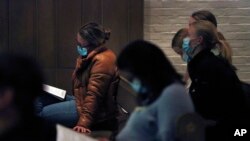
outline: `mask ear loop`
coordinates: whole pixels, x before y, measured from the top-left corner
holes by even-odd
[[[200,43],[196,45],[191,52],[191,54],[192,56],[199,47],[201,43]],[[201,38],[200,40],[203,40],[201,39],[203,38],[199,36],[198,38]]]

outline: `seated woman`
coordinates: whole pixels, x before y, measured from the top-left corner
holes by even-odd
[[[243,120],[247,115],[246,105],[240,81],[234,69],[230,63],[224,59],[215,55],[215,54],[210,51],[215,47],[224,45],[220,41],[218,37],[216,29],[214,25],[207,21],[198,21],[191,24],[189,30],[189,47],[191,50],[191,54],[192,59],[188,64],[188,72],[192,81],[189,91],[191,95],[196,110],[200,114],[206,119],[213,120],[217,122],[216,126],[207,132],[210,132],[207,134],[210,140],[214,140],[219,139],[227,140],[232,137],[231,132],[232,133],[238,128],[242,128],[242,123],[247,122]]]
[[[116,117],[117,109],[115,99],[117,87],[118,87],[119,79],[118,71],[116,65],[116,56],[111,50],[106,47],[105,43],[109,38],[110,32],[104,29],[102,26],[95,23],[89,23],[81,27],[76,37],[77,45],[74,49],[80,54],[76,60],[76,66],[72,78],[73,96],[69,95],[67,96],[65,101],[58,101],[52,100],[53,98],[48,96],[40,97],[36,102],[38,114],[43,118],[51,122],[60,123],[66,126],[71,127],[76,131],[84,133],[88,133],[92,130],[108,130],[115,131],[117,128],[117,122]]]
[[[158,47],[146,41],[139,40],[131,43],[127,45],[118,58],[118,67],[126,74],[127,74],[131,83],[131,86],[137,94],[137,101],[139,106],[134,110],[125,126],[122,131],[118,134],[117,139],[119,141],[150,141],[154,140],[165,141],[170,141],[175,139],[176,137],[175,131],[176,127],[176,122],[179,117],[187,113],[194,112],[193,105],[189,96],[186,92],[181,79],[181,76],[177,73],[163,53]]]

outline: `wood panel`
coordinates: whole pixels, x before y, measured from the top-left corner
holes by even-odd
[[[36,1],[32,0],[27,0],[23,1],[17,0],[13,0],[9,1],[9,46],[12,52],[20,52],[26,54],[31,55],[35,57],[36,55],[34,39],[35,39],[34,28],[35,4]]]
[[[102,4],[103,0],[82,0],[82,25],[88,22],[96,22],[100,24],[102,23]]]
[[[71,78],[73,70],[71,69],[59,69],[56,74],[57,76],[57,80],[58,78],[57,82],[56,86],[57,86],[66,90],[67,92],[67,94],[72,94],[72,83],[71,79],[72,80]]]
[[[77,56],[76,45],[76,35],[80,27],[87,22],[93,21],[103,25],[105,27],[111,29],[111,37],[106,47],[113,49],[117,55],[120,52],[121,48],[131,40],[143,37],[142,26],[143,28],[143,0],[131,1],[133,0],[70,0],[22,0],[0,0],[0,28],[1,32],[0,37],[0,51],[10,50],[12,52],[16,52],[28,54],[34,56],[42,65],[45,72],[46,79],[46,83],[60,87],[69,90],[71,87],[71,74],[75,65],[75,60]]]
[[[8,51],[8,9],[9,11],[8,6],[8,0],[1,0],[0,3],[0,32],[1,30],[0,39],[0,52],[4,51]]]
[[[55,1],[49,0],[38,0],[37,8],[37,32],[38,30],[37,37],[37,41],[38,45],[37,46],[38,54],[38,58],[41,62],[45,68],[49,69],[56,68],[56,54],[57,56],[56,52],[55,35],[56,35],[55,30],[56,25],[55,24]]]
[[[110,49],[112,49],[117,55],[120,50],[121,47],[125,45],[128,41],[128,21],[129,1],[125,0],[118,0],[120,1],[114,0],[105,0],[105,1],[103,4],[103,23],[104,27],[108,27],[111,28],[111,37],[107,45]]]
[[[143,11],[144,1],[142,0],[128,0],[130,1],[129,6],[129,30],[128,28],[129,36],[129,41],[135,40],[138,39],[143,39],[143,21]]]
[[[73,68],[75,64],[75,59],[77,55],[76,46],[76,35],[78,30],[81,25],[81,0],[57,0],[57,20],[57,24],[58,28],[56,32],[58,36],[58,42],[57,46],[58,56],[58,67],[61,68]]]
[[[43,70],[44,76],[45,78],[43,79],[45,79],[44,82],[46,84],[52,85],[53,86],[57,86],[56,81],[55,77],[56,79],[57,69],[45,69]]]

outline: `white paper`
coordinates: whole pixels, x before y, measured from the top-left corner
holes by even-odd
[[[52,95],[57,97],[61,99],[64,99],[66,95],[66,90],[61,89],[48,85],[44,84],[43,86],[43,90],[49,93],[49,94],[53,94]]]
[[[78,133],[74,131],[71,129],[65,127],[61,125],[57,124],[56,128],[57,130],[57,139],[55,140],[60,141],[97,141],[97,140],[87,136],[81,133]]]

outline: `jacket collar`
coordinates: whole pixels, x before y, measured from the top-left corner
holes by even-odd
[[[91,51],[85,59],[89,60],[90,58],[90,60],[96,55],[107,50],[108,49],[104,46],[99,46],[101,47],[98,47]]]
[[[208,55],[210,56],[211,55],[215,55],[209,50],[211,49],[205,49],[201,51],[192,58],[188,64],[188,66],[192,66],[197,63],[203,60],[202,59],[202,58]]]
[[[101,47],[98,47],[90,52],[86,58],[85,58],[81,56],[78,57],[76,63],[76,69],[77,71],[82,69],[86,67],[87,65],[88,67],[88,65],[94,57],[95,56],[100,53],[105,51],[108,49],[104,46],[99,46]]]

